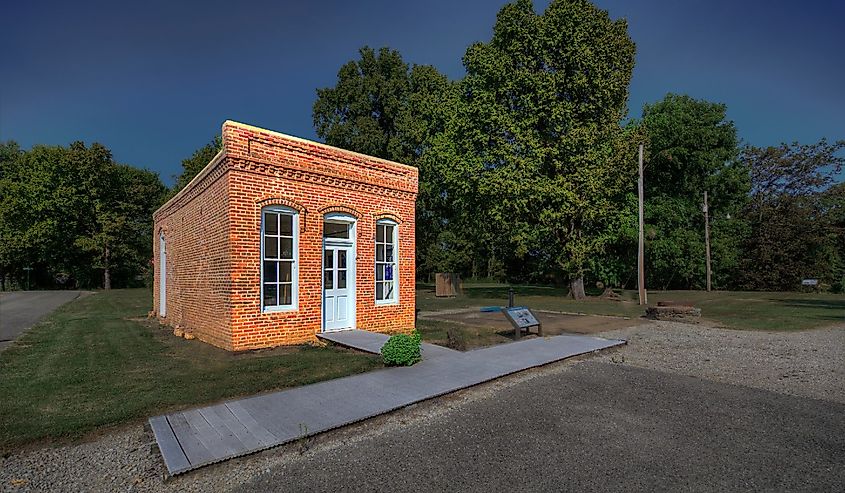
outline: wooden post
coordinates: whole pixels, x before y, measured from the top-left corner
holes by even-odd
[[[706,259],[706,291],[711,292],[711,264],[710,243],[709,222],[708,199],[708,192],[704,190],[704,201],[703,210],[705,218],[705,237]]]
[[[647,294],[645,288],[644,259],[644,222],[643,201],[644,195],[643,172],[643,144],[639,145],[639,161],[638,193],[639,215],[639,234],[638,257],[638,283],[639,305],[643,305],[647,304]]]

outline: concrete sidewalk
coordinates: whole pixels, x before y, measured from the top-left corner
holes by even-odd
[[[531,339],[462,353],[446,349],[429,354],[423,350],[425,360],[411,367],[390,368],[196,409],[154,417],[149,420],[169,473],[174,475],[209,464],[273,447],[382,414],[422,401],[513,373],[578,355],[624,344],[625,341],[573,335],[562,335],[553,337]],[[361,345],[374,348],[377,342],[369,333],[360,334]],[[352,345],[355,335],[346,334],[347,345]]]

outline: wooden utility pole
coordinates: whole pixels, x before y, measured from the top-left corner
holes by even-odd
[[[644,223],[643,200],[644,195],[643,176],[643,145],[639,144],[639,161],[638,194],[639,216],[639,235],[638,258],[638,281],[639,305],[643,305],[647,304],[647,294],[645,288],[644,257]]]
[[[705,218],[705,237],[706,259],[706,288],[707,292],[711,292],[711,265],[710,242],[709,221],[708,198],[708,192],[704,190],[704,201],[703,210]]]

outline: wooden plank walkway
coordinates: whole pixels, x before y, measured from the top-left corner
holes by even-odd
[[[624,344],[625,341],[573,335],[561,335],[552,337],[532,339],[475,350],[464,353],[450,350],[424,352],[424,361],[410,367],[389,368],[210,406],[150,418],[150,423],[169,473],[175,475],[209,464],[267,449],[395,410],[422,401],[513,373],[578,355]],[[360,344],[373,348],[378,342],[364,332]],[[347,342],[356,336],[345,334]]]

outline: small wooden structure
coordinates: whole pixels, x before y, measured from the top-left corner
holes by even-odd
[[[462,294],[461,280],[459,274],[455,273],[436,273],[435,293],[437,297],[453,297]]]

